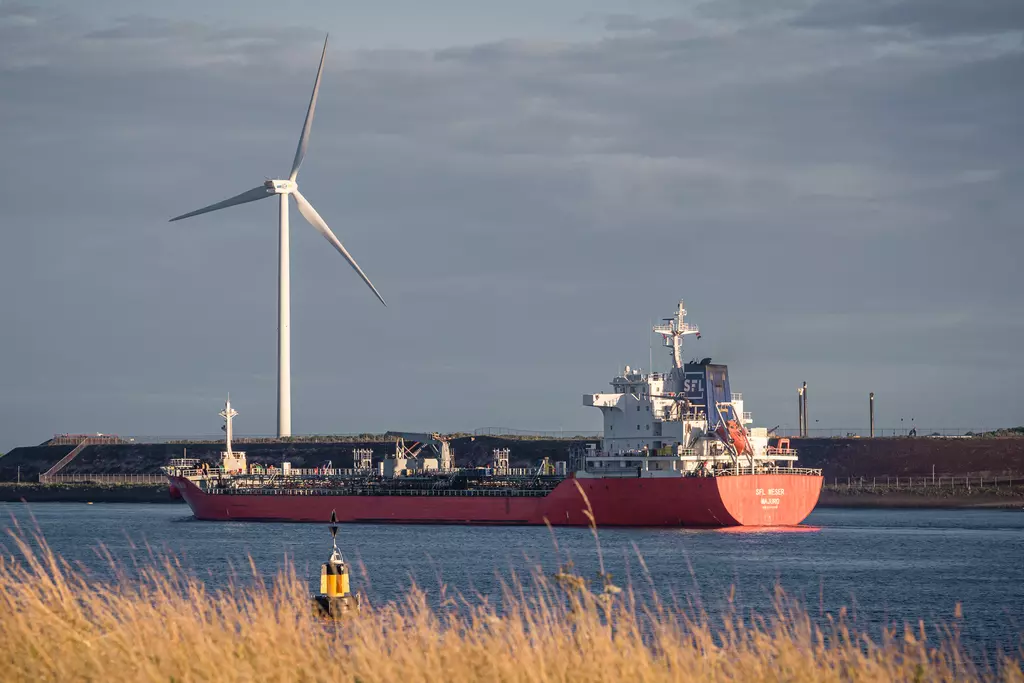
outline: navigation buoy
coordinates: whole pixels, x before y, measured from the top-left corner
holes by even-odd
[[[359,595],[352,595],[350,588],[349,569],[337,545],[336,537],[338,529],[336,511],[332,511],[329,529],[331,534],[333,546],[331,557],[321,566],[320,585],[320,593],[311,597],[319,615],[328,618],[337,618],[358,612],[360,605]]]

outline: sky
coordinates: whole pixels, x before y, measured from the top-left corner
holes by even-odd
[[[331,35],[317,112],[299,186],[389,302],[385,309],[325,240],[291,212],[293,430],[296,434],[487,428],[599,430],[600,412],[582,405],[582,394],[603,391],[623,364],[667,370],[668,354],[647,331],[682,298],[703,339],[687,341],[686,355],[726,362],[758,425],[796,426],[796,386],[807,381],[813,428],[864,429],[872,390],[880,427],[987,428],[1024,424],[1024,276],[1024,4],[1016,0],[804,0],[423,2],[130,2],[126,0],[0,2],[0,245],[0,450],[40,442],[61,431],[178,436],[218,434],[223,400],[230,391],[239,434],[273,434],[276,425],[277,219],[274,202],[256,202],[172,224],[168,219],[289,173],[325,32]]]

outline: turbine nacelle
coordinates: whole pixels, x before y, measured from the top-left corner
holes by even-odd
[[[268,188],[267,190],[268,194],[291,194],[297,190],[297,183],[291,180],[285,179],[268,179],[263,185]]]

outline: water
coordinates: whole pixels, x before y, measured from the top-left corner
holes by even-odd
[[[800,531],[639,529],[604,529],[599,533],[605,566],[616,582],[644,589],[652,583],[663,599],[697,602],[714,615],[723,610],[731,586],[737,607],[769,614],[776,583],[816,615],[848,606],[859,627],[876,634],[883,624],[952,623],[957,602],[962,603],[964,642],[992,653],[998,647],[1017,652],[1024,613],[1024,515],[1019,511],[855,510],[821,509],[814,512]],[[150,505],[53,503],[37,504],[0,503],[0,528],[11,528],[15,518],[25,529],[37,523],[52,548],[68,560],[81,562],[101,578],[112,574],[98,549],[102,544],[122,567],[148,560],[147,546],[158,554],[173,554],[212,587],[224,587],[232,571],[247,573],[249,556],[262,576],[271,578],[289,557],[300,575],[315,579],[330,550],[328,530],[322,525],[195,521],[184,505]],[[343,525],[338,540],[347,557],[355,566],[354,585],[376,603],[398,598],[413,581],[436,596],[442,582],[450,593],[496,596],[514,571],[523,577],[539,565],[550,574],[568,554],[581,574],[593,578],[598,570],[598,554],[590,530],[561,528],[554,531],[562,556],[555,553],[551,534],[547,528],[377,525]],[[15,554],[5,533],[0,553]]]

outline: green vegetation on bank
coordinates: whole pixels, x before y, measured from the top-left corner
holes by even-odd
[[[1012,428],[1005,428],[993,431],[985,432],[974,434],[970,431],[965,434],[971,436],[971,435],[989,438],[1016,437],[1024,437],[1024,425]]]

